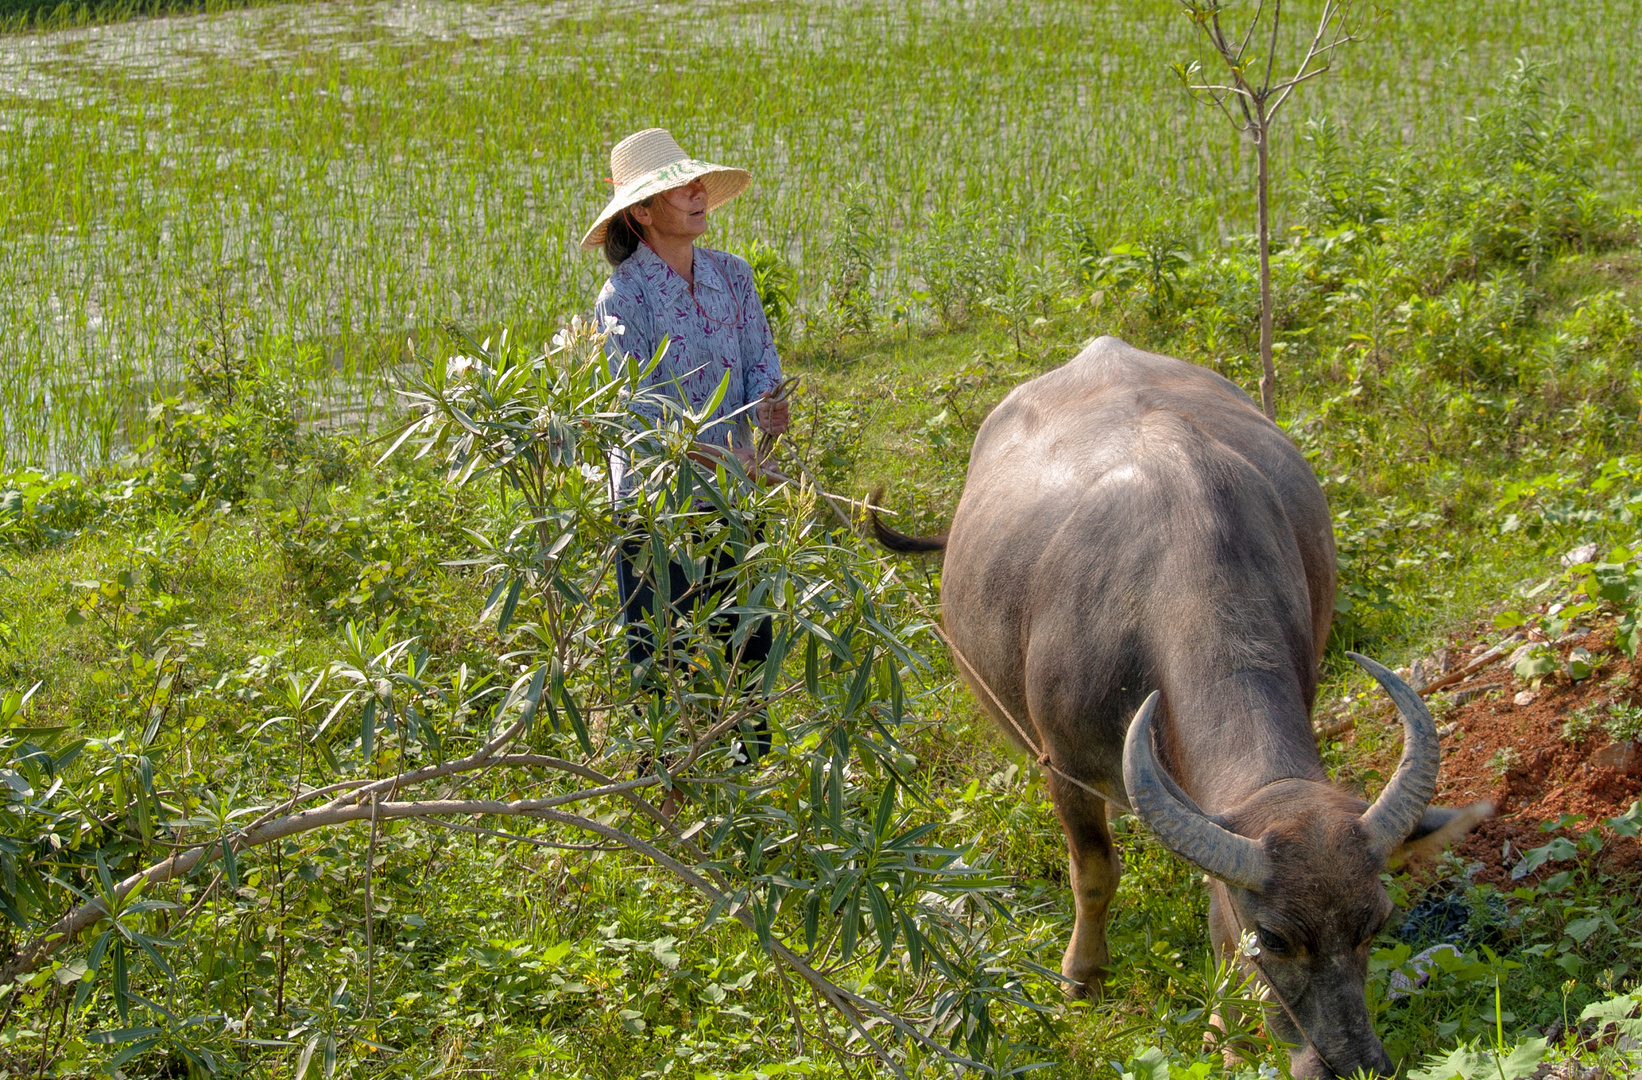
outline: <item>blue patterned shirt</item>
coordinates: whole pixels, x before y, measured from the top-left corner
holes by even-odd
[[[641,385],[658,388],[694,411],[706,406],[729,371],[729,383],[723,400],[708,420],[725,420],[701,431],[700,440],[721,446],[738,445],[752,445],[752,404],[782,381],[780,362],[748,263],[738,256],[701,247],[694,249],[694,295],[687,282],[645,243],[613,273],[601,289],[594,312],[599,325],[609,316],[624,328],[624,333],[609,335],[606,346],[612,378],[621,375],[624,363],[648,364],[664,335],[670,339],[665,356]],[[622,496],[632,491],[623,462],[616,461],[617,489]],[[660,419],[655,408],[634,402],[633,410],[653,422]]]

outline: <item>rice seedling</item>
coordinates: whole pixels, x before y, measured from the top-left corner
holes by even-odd
[[[743,251],[763,242],[796,267],[800,308],[817,308],[836,272],[832,236],[854,190],[885,242],[877,286],[887,296],[913,296],[924,281],[918,246],[931,223],[978,208],[1027,266],[1062,259],[1063,221],[1098,236],[1144,209],[1153,189],[1193,198],[1193,232],[1246,231],[1245,153],[1183,99],[1168,66],[1189,52],[1191,27],[1165,2],[1065,0],[1025,8],[993,2],[948,9],[896,0],[845,4],[692,5],[689,13],[547,7],[509,3],[286,5],[90,26],[61,13],[58,27],[0,36],[0,465],[87,466],[119,454],[132,421],[178,380],[221,312],[236,312],[247,356],[307,386],[317,418],[343,426],[371,422],[385,401],[380,377],[440,322],[541,328],[587,304],[604,270],[574,242],[604,193],[604,151],[627,130],[664,123],[697,155],[747,164],[759,186],[719,215],[711,240]],[[1549,91],[1583,107],[1605,185],[1634,186],[1639,111],[1634,49],[1642,16],[1633,6],[1598,0],[1519,10],[1507,21],[1478,0],[1398,11],[1304,105],[1346,127],[1408,142],[1454,136],[1492,97],[1505,60],[1528,47],[1550,62]],[[1283,178],[1301,125],[1294,123],[1273,148]]]

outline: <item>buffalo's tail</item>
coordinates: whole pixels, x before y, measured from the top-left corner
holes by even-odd
[[[880,486],[869,498],[868,514],[873,534],[878,543],[890,551],[903,554],[926,553],[945,550],[948,538],[948,529],[928,537],[911,536],[892,529],[882,523],[875,509],[880,502],[884,489]]]

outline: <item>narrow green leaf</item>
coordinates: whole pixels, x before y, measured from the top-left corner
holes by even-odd
[[[735,372],[734,368],[728,368],[725,372],[709,401],[696,412],[695,417],[698,421],[711,416],[718,410],[726,395],[731,381],[732,376]]]
[[[124,941],[116,939],[113,946],[113,995],[117,1013],[123,1023],[128,1021],[129,1005],[129,987],[126,951]]]
[[[904,690],[899,674],[899,664],[893,654],[887,652],[881,660],[882,668],[888,684],[888,692],[884,695],[890,704],[890,718],[892,723],[899,724],[904,720]]]
[[[844,712],[844,716],[853,716],[859,708],[865,696],[873,671],[874,643],[869,642],[865,656],[862,657],[848,692]]]
[[[83,1036],[85,1042],[99,1045],[112,1045],[149,1037],[161,1033],[162,1029],[151,1026],[132,1027],[91,1032]]]
[[[291,1080],[304,1080],[307,1075],[307,1066],[314,1064],[314,1050],[319,1049],[319,1036],[309,1036],[309,1040],[302,1048],[302,1054],[297,1059],[297,1071],[291,1074]]]
[[[819,643],[816,637],[812,634],[807,637],[805,657],[805,681],[806,689],[811,698],[819,700],[820,696],[819,675]]]
[[[878,804],[874,822],[874,834],[881,840],[887,836],[892,819],[895,805],[896,786],[894,780],[890,779],[886,783]]]
[[[151,1049],[160,1043],[160,1038],[155,1036],[131,1044],[112,1057],[106,1067],[111,1070],[118,1069],[127,1062]]]
[[[360,733],[361,737],[361,750],[364,757],[369,761],[374,755],[374,743],[376,727],[377,697],[373,694],[369,694],[366,699],[362,712]]]
[[[140,934],[133,934],[133,939],[159,971],[168,979],[173,977],[172,971],[156,947],[162,945],[169,947],[176,947],[179,943],[174,940],[154,938]]]
[[[524,584],[524,580],[522,576],[514,578],[508,588],[508,592],[498,616],[497,630],[499,634],[504,634],[514,615]]]
[[[859,893],[851,893],[845,906],[842,918],[841,950],[840,959],[847,963],[853,956],[858,940],[860,916],[859,903]]]
[[[594,752],[589,735],[581,714],[569,690],[566,686],[562,691],[561,701],[567,718],[584,753],[591,756]]]
[[[95,862],[98,879],[101,885],[105,906],[114,902],[115,898],[115,885],[105,859],[103,852],[100,850],[95,853]]]
[[[874,928],[879,938],[881,956],[885,958],[893,946],[897,928],[897,920],[894,918],[886,896],[877,885],[868,883],[863,890],[867,898],[872,917]]]
[[[901,928],[903,938],[906,942],[909,962],[915,976],[921,976],[923,971],[923,959],[922,936],[915,925],[910,914],[904,910],[901,914]]]
[[[86,961],[88,972],[94,973],[98,971],[103,958],[112,942],[114,931],[111,929],[104,932],[97,938],[88,954]]]
[[[155,788],[152,761],[145,755],[138,758],[137,769],[139,784],[142,790],[138,808],[139,828],[146,843],[154,839],[154,823],[165,819],[165,812],[161,805]]]
[[[544,664],[538,666],[532,677],[523,699],[525,703],[522,713],[523,726],[520,731],[527,736],[531,730],[542,696],[543,688],[549,673],[549,666]]]
[[[808,950],[814,950],[818,939],[819,929],[819,920],[822,900],[819,890],[811,892],[805,901],[803,921],[806,946]]]
[[[783,626],[775,636],[762,669],[761,692],[763,696],[768,697],[775,692],[776,684],[779,679],[786,656],[791,644],[791,635],[788,627]]]
[[[504,593],[510,586],[512,579],[508,577],[502,577],[493,587],[482,609],[481,619],[490,612],[496,609],[496,605]],[[446,566],[479,565],[489,565],[489,561],[484,559],[475,560],[457,560],[440,563]],[[483,543],[485,538],[477,538]]]

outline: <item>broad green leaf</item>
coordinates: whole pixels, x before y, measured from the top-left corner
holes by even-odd
[[[1539,1064],[1548,1052],[1548,1042],[1542,1038],[1531,1038],[1518,1045],[1500,1061],[1497,1072],[1507,1080],[1518,1080],[1535,1074]]]
[[[1582,1011],[1579,1018],[1582,1022],[1588,1020],[1598,1020],[1603,1030],[1609,1025],[1616,1025],[1622,1033],[1634,1038],[1642,1038],[1642,1020],[1635,1017],[1642,999],[1635,990],[1598,1002],[1587,1005]]]
[[[1634,838],[1642,833],[1642,801],[1632,802],[1631,807],[1622,815],[1606,819],[1605,824],[1618,835]]]

